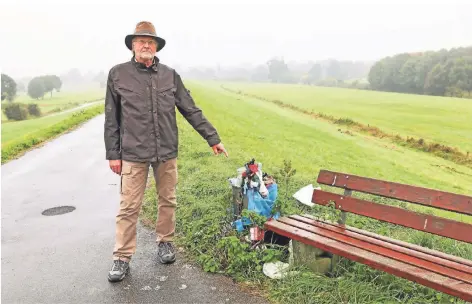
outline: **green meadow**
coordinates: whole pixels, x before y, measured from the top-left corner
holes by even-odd
[[[467,149],[471,145],[460,140],[460,134],[467,135],[464,113],[472,109],[462,101],[443,97],[442,111],[438,98],[418,96],[418,103],[414,96],[347,90],[292,86],[186,81],[196,102],[218,130],[230,156],[214,156],[206,143],[183,118],[179,116],[180,147],[177,222],[178,242],[206,271],[226,273],[245,285],[250,286],[277,303],[453,303],[454,298],[412,282],[372,269],[367,266],[342,259],[334,278],[317,275],[301,268],[298,275],[280,280],[269,280],[262,272],[262,264],[275,259],[285,261],[287,257],[279,250],[269,246],[261,250],[251,250],[231,226],[230,209],[232,192],[227,179],[236,175],[236,169],[253,158],[262,163],[264,172],[277,175],[287,160],[297,173],[287,180],[279,180],[279,193],[277,204],[284,215],[305,212],[317,216],[325,216],[331,214],[327,208],[308,208],[291,198],[294,192],[310,183],[316,185],[316,178],[320,168],[459,193],[472,195],[472,169],[425,152],[394,144],[391,140],[353,131],[348,133],[343,127],[270,102],[227,91],[222,86],[295,103],[338,117],[347,117],[365,123],[375,123],[380,128],[442,142],[441,138],[447,138],[449,143]],[[472,260],[472,245],[349,214],[347,224],[467,258]],[[154,184],[151,178],[142,211],[143,222],[152,226],[157,214]],[[406,208],[424,211],[471,223],[472,217],[406,204]],[[411,116],[424,124],[424,128],[415,128],[413,123],[406,118]],[[409,110],[401,111],[402,105],[408,106]],[[384,99],[386,106],[377,105]],[[428,110],[430,120],[424,115]],[[456,120],[444,119],[445,115]]]

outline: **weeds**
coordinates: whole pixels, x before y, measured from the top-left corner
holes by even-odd
[[[304,268],[298,268],[299,274],[279,280],[271,280],[264,276],[262,269],[264,263],[278,260],[287,261],[285,248],[274,244],[265,244],[255,247],[248,241],[248,230],[238,233],[231,225],[232,219],[228,210],[231,205],[231,192],[226,183],[217,181],[237,167],[236,163],[209,167],[201,166],[196,170],[195,161],[206,161],[212,156],[202,153],[197,153],[189,148],[184,148],[183,155],[179,163],[180,179],[178,191],[177,228],[179,234],[176,242],[207,272],[228,274],[239,282],[249,283],[268,292],[271,300],[281,303],[436,303],[454,303],[454,298],[420,285],[345,259],[341,259],[331,278],[315,274]],[[436,238],[421,232],[412,232],[408,229],[349,213],[347,220],[348,225],[364,229],[425,246],[444,249],[454,254],[467,258],[472,257],[471,247],[466,244],[459,244],[440,237]],[[296,185],[305,184],[310,181],[297,179],[296,170],[289,160],[285,160],[276,173],[281,191],[277,203],[281,208],[282,215],[303,213],[302,207],[288,196],[296,190]],[[156,216],[156,197],[153,179],[146,192],[142,215],[144,222],[153,227]],[[340,214],[338,210],[317,205],[309,212],[319,218],[336,221]],[[248,217],[259,227],[263,226],[264,218],[246,210],[241,214]]]

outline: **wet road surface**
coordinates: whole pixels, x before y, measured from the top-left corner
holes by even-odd
[[[254,304],[267,302],[263,299],[247,294],[226,277],[208,274],[186,262],[180,253],[174,265],[160,265],[155,262],[156,250],[154,231],[140,226],[138,232],[138,249],[131,265],[131,275],[119,283],[108,283],[106,274],[111,266],[111,255],[114,243],[114,221],[118,206],[118,196],[119,177],[111,172],[105,159],[103,139],[103,128],[104,116],[100,115],[73,132],[64,135],[38,149],[32,150],[19,159],[11,161],[1,167],[2,197],[1,205],[2,227],[1,246],[2,260],[1,297],[2,303],[246,303]],[[75,206],[75,210],[69,213],[53,216],[42,216],[44,209],[64,205]]]

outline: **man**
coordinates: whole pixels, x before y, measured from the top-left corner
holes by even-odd
[[[175,261],[174,241],[177,173],[178,135],[176,120],[176,108],[206,141],[216,155],[223,153],[228,156],[216,130],[195,104],[188,90],[184,87],[180,75],[168,66],[161,64],[155,54],[165,46],[166,41],[157,35],[152,23],[144,21],[137,23],[134,34],[125,36],[125,45],[134,53],[131,60],[113,67],[108,74],[105,108],[104,136],[106,151],[106,158],[112,171],[121,176],[120,189],[120,206],[116,221],[116,241],[113,253],[113,264],[108,276],[109,281],[121,281],[129,271],[129,263],[136,249],[136,226],[142,202],[150,165],[152,166],[158,195],[158,219],[156,224],[157,260],[161,263],[171,263]]]

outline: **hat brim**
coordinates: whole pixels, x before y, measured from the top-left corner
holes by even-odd
[[[134,37],[141,36],[146,36],[154,38],[157,41],[158,45],[156,52],[158,52],[164,47],[166,43],[165,39],[162,38],[151,34],[146,34],[142,33],[144,34],[137,34],[139,35],[131,34],[126,36],[125,39],[125,45],[129,48],[127,49],[132,50],[132,40]]]

